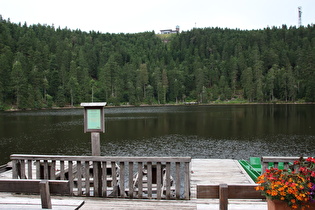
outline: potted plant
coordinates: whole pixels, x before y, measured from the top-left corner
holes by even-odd
[[[295,161],[291,170],[282,170],[275,168],[267,169],[262,175],[258,177],[256,182],[261,185],[255,188],[263,193],[261,194],[267,197],[268,204],[268,209],[302,209],[300,210],[309,209],[315,209],[315,158],[311,157],[305,159],[301,157],[298,161]],[[278,205],[282,205],[282,207],[276,206]]]

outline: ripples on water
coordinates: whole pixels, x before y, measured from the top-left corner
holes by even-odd
[[[269,105],[263,106],[213,106],[145,107],[105,108],[106,133],[101,135],[101,147],[102,155],[127,156],[190,156],[194,158],[224,158],[247,159],[251,156],[314,156],[315,148],[315,131],[311,128],[315,128],[315,106],[299,105],[287,106],[283,105],[275,106]],[[91,155],[90,134],[83,134],[83,109],[66,109],[64,110],[51,110],[16,112],[0,112],[0,165],[9,161],[10,154],[18,153],[27,154],[54,154],[77,155]]]
[[[201,138],[196,136],[170,135],[161,137],[145,139],[141,139],[130,141],[112,142],[108,142],[102,145],[102,155],[127,156],[190,156],[194,158],[218,158],[247,159],[251,156],[312,156],[314,151],[313,148],[313,142],[315,142],[315,136],[292,136],[280,135],[276,137],[277,141],[272,143],[271,142],[271,137],[260,138],[258,139],[252,138],[240,140],[238,139],[217,139]],[[302,146],[300,140],[304,139]],[[272,142],[275,138],[273,135]],[[295,146],[300,144],[301,146]]]

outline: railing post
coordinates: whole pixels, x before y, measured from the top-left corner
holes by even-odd
[[[191,162],[185,162],[185,170],[184,174],[185,178],[185,199],[190,199],[190,166]]]
[[[18,179],[18,171],[17,160],[12,160],[12,178],[14,179]]]
[[[43,210],[44,209],[52,209],[51,199],[50,195],[49,182],[46,180],[42,180],[42,182],[41,180],[39,184],[40,189],[41,201]]]
[[[134,185],[133,187],[133,162],[131,162],[133,161],[129,162],[129,198],[132,199],[133,197],[134,190],[133,189]]]
[[[176,193],[176,199],[180,199],[180,188],[181,184],[180,179],[180,162],[176,162],[176,183],[175,181],[176,185],[175,191]]]
[[[222,210],[227,210],[228,208],[228,185],[226,184],[220,184],[219,187],[219,198],[220,202],[219,206],[220,205],[219,209]]]

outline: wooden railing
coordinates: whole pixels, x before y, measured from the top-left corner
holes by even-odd
[[[228,199],[264,199],[265,197],[266,196],[262,196],[260,192],[256,191],[255,187],[260,186],[256,184],[213,184],[211,185],[197,185],[197,199],[219,199],[219,209],[222,210],[227,210],[228,208]]]
[[[285,169],[289,169],[290,163],[291,165],[294,161],[299,160],[300,157],[278,157],[268,156],[264,156],[261,158],[262,168],[262,172],[263,174],[268,167],[269,167],[269,163],[273,163],[274,164],[273,166],[274,168],[278,168],[279,167],[279,163],[283,163],[283,168]]]
[[[88,196],[109,197],[132,198],[181,199],[190,199],[190,167],[191,157],[117,157],[95,156],[62,156],[40,155],[16,155],[11,155],[13,174],[13,179],[38,179],[61,180],[69,180],[70,186],[70,194],[77,196]]]

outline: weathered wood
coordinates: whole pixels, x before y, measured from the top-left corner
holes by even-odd
[[[210,185],[197,185],[197,199],[215,199],[219,198],[219,184],[214,184]]]
[[[125,197],[125,166],[124,162],[120,162],[119,166],[120,166],[119,178],[120,194],[121,197]]]
[[[102,162],[102,195],[103,197],[107,197],[107,162]]]
[[[116,164],[115,162],[111,162],[111,169],[112,175],[111,173],[112,179],[113,195],[114,197],[118,197],[118,188],[116,176]]]
[[[197,198],[200,199],[219,199],[219,209],[222,210],[227,210],[228,208],[228,199],[264,199],[265,197],[261,195],[261,193],[260,192],[255,190],[255,187],[259,185],[255,184],[251,184],[237,185],[229,184],[231,185],[225,184],[215,184],[211,185],[197,185]]]
[[[43,179],[49,179],[49,174],[48,176],[49,173],[48,168],[49,170],[48,164],[48,160],[44,160],[43,169],[44,167],[43,174]]]
[[[152,162],[148,162],[147,165],[147,179],[148,197],[150,200],[152,197]]]
[[[170,165],[171,165],[170,162],[167,162],[166,165],[166,171],[165,175],[166,177],[165,182],[166,186],[165,184],[166,192],[166,199],[170,199],[171,190],[170,189],[171,185],[170,181],[171,183]]]
[[[99,156],[101,155],[100,146],[100,133],[98,132],[92,132],[91,134],[91,138],[92,152],[92,156]]]
[[[65,179],[65,174],[64,161],[60,161],[60,179],[63,180]]]
[[[50,193],[49,186],[49,182],[46,180],[42,180],[42,182],[41,180],[39,184],[40,190],[41,200],[42,204],[42,208],[47,209],[51,209],[52,207]]]
[[[17,163],[18,159],[16,160],[12,160],[12,177],[13,179],[17,179],[18,177],[18,172]]]
[[[232,199],[263,199],[266,197],[261,195],[260,191],[258,191],[254,188],[259,185],[253,184],[242,184],[238,185],[228,185],[229,192],[229,196],[228,197]]]
[[[20,175],[21,179],[26,179],[25,170],[25,160],[20,160]]]
[[[176,167],[175,171],[176,177],[176,191],[175,189],[176,195],[176,199],[180,199],[180,188],[181,184],[180,179],[180,163],[176,162]]]
[[[23,160],[21,159],[30,160],[42,160],[47,159],[47,160],[68,161],[79,161],[77,160],[84,161],[108,161],[123,162],[121,161],[130,162],[157,162],[155,161],[164,162],[191,162],[191,157],[135,157],[103,156],[70,156],[48,155],[30,155],[14,154],[10,156],[11,160]]]
[[[51,163],[50,174],[49,179],[54,180],[56,179],[56,160],[53,160]]]
[[[99,191],[99,170],[98,163],[100,162],[93,162],[93,179],[94,195],[95,197],[100,196]]]
[[[53,194],[70,194],[70,188],[69,183],[68,181],[52,180],[42,180],[20,179],[0,179],[0,192],[22,193],[40,193],[41,195],[42,204],[42,208],[51,208],[51,204],[50,193]]]
[[[138,162],[138,198],[142,199],[140,198],[142,198],[143,188],[143,173],[142,173],[143,171],[142,162]]]
[[[295,161],[300,159],[300,157],[282,157],[268,156],[264,156],[261,158],[262,168],[262,172],[260,173],[264,173],[269,166],[269,163],[274,163],[274,168],[278,168],[279,161],[284,163],[284,169],[288,169],[289,167],[289,163],[293,163]]]
[[[228,208],[228,198],[229,194],[228,190],[228,185],[226,184],[220,184],[219,187],[219,209],[222,210],[227,210]]]
[[[70,186],[70,194],[73,195],[74,182],[73,169],[73,163],[72,161],[68,161],[68,178]]]
[[[30,160],[28,160],[28,179],[32,179],[32,161]]]
[[[41,177],[40,172],[41,171],[40,168],[41,168],[40,164],[40,160],[36,160],[35,165],[36,163],[36,179],[40,179],[41,178],[40,175]]]
[[[77,169],[78,167],[77,174],[77,184],[78,192],[78,196],[82,196],[82,172],[81,168],[82,169],[81,165],[81,161],[77,161]]]
[[[132,199],[133,197],[134,190],[133,189],[133,167],[134,169],[133,164],[133,162],[129,162],[129,198]]]
[[[161,191],[162,185],[161,181],[162,179],[162,171],[161,162],[157,162],[157,199],[161,199],[162,189]]]
[[[256,184],[229,184],[228,187],[228,198],[231,199],[262,199],[264,198],[259,191],[256,191],[255,187],[259,185]],[[197,185],[197,198],[200,199],[215,199],[220,197],[219,190],[219,184],[214,184],[210,185]]]
[[[184,167],[185,167],[184,171],[185,169],[184,174],[184,181],[185,179],[184,188],[185,192],[184,193],[185,196],[184,197],[185,199],[189,199],[190,197],[190,178],[191,180],[190,175],[190,162],[185,162],[184,165],[185,163]]]
[[[70,184],[71,195],[86,196],[104,196],[125,197],[127,193],[131,199],[136,192],[137,198],[178,199],[189,199],[190,195],[189,165],[191,158],[184,157],[182,158],[177,157],[173,158],[169,157],[165,158],[161,157],[115,157],[75,156],[25,155],[11,155],[12,161],[16,161],[15,167],[17,172],[17,178],[23,176],[26,172],[26,168],[29,173],[33,169],[29,167],[35,161],[36,178],[69,180]],[[102,163],[111,163],[111,174],[102,175],[107,169],[107,164]],[[138,174],[137,180],[133,179],[134,171],[133,164],[137,164],[137,170]],[[128,188],[125,185],[125,176],[127,176],[129,181]],[[182,163],[184,168],[184,173],[180,173],[181,167]],[[125,165],[129,165],[129,170],[125,170]],[[171,178],[171,174],[176,176]],[[181,183],[182,179],[186,183]],[[111,185],[106,184],[111,181]],[[117,174],[119,172],[119,181]],[[153,173],[153,165],[154,167],[154,176]],[[181,192],[183,189],[183,195]],[[107,190],[102,190],[104,188]]]

